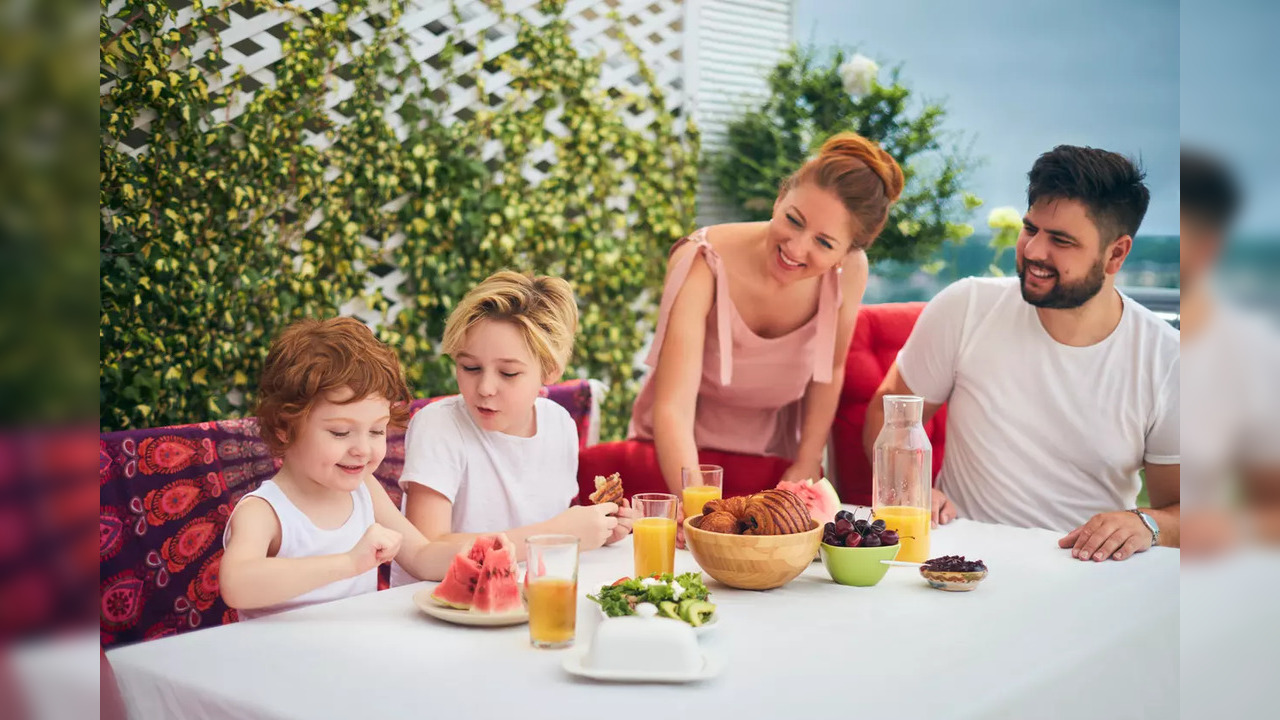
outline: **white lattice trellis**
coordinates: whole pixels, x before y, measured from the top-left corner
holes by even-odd
[[[507,97],[510,77],[493,63],[473,74],[483,82],[484,98],[473,81],[449,82],[447,76],[464,77],[480,65],[514,48],[517,29],[479,0],[421,0],[407,2],[398,23],[409,39],[410,61],[420,64],[427,87],[441,98],[441,117],[446,124],[484,107],[497,105]],[[569,0],[561,16],[571,24],[571,39],[583,55],[604,55],[600,87],[641,95],[648,94],[635,62],[626,54],[618,28],[640,49],[640,54],[663,90],[669,110],[687,118],[689,97],[685,91],[685,0]],[[217,30],[225,63],[206,72],[212,93],[227,88],[241,68],[246,76],[226,109],[218,110],[218,121],[234,120],[261,86],[274,86],[286,24],[295,21],[297,12],[334,12],[338,7],[331,0],[293,0],[288,9],[262,10],[244,5],[231,6],[228,25]],[[338,66],[350,61],[381,28],[392,22],[388,2],[372,2],[349,22],[353,49],[339,53]],[[383,275],[370,271],[366,291],[378,290],[392,302],[391,317],[403,309],[397,288],[405,280],[401,271],[382,268]],[[337,109],[356,89],[338,70],[326,102],[330,121],[338,128],[349,121]],[[142,113],[120,147],[131,154],[145,153],[155,113]],[[529,180],[539,182],[555,159],[552,143],[534,152],[524,173]],[[540,27],[548,20],[537,9],[537,0],[506,0],[503,9]],[[180,10],[170,27],[181,29],[190,24],[195,13],[187,0],[169,0],[169,6]],[[356,315],[373,324],[383,317],[357,299],[342,307],[342,313]],[[422,91],[421,86],[386,87],[392,94],[387,106],[397,107],[407,94]],[[445,67],[440,55],[450,37],[462,42],[450,68]],[[628,126],[639,129],[653,121],[651,112],[624,117]],[[207,37],[191,49],[194,59],[202,58],[215,42]],[[311,133],[305,141],[322,149],[330,142],[324,133]],[[547,132],[561,137],[568,132],[552,114]],[[397,132],[404,132],[399,116],[390,112],[385,119]],[[113,15],[124,2],[118,0],[107,9]],[[112,81],[107,77],[100,89],[105,93]],[[392,237],[388,244],[393,248],[402,238]],[[621,23],[609,16],[616,13]]]
[[[615,24],[608,14],[616,12],[629,39],[636,44],[666,95],[669,109],[680,113],[684,108],[684,3],[680,0],[574,0],[565,4],[564,18],[571,22],[573,43],[585,55],[603,52],[605,60],[600,86],[644,94],[646,90],[620,40],[611,34]],[[478,0],[447,1],[422,0],[408,3],[399,24],[409,37],[413,60],[422,64],[430,89],[443,91],[448,100],[441,115],[447,122],[482,105],[494,105],[506,96],[509,78],[503,71],[481,71],[487,97],[480,98],[474,83],[447,85],[440,54],[451,32],[464,39],[464,51],[452,61],[456,74],[475,68],[479,61],[478,41],[483,36],[488,60],[507,52],[516,44],[516,29]],[[252,13],[241,5],[231,6],[231,24],[219,32],[225,64],[208,74],[211,93],[226,88],[239,68],[246,72],[245,88],[219,119],[234,119],[258,87],[275,85],[274,65],[281,59],[283,29],[297,11],[335,12],[336,4],[325,0],[294,0],[288,9]],[[352,19],[353,51],[358,53],[368,39],[389,22],[387,2],[375,2]],[[354,84],[339,76],[327,102],[335,125],[346,122],[335,108],[354,91]],[[536,8],[537,0],[508,0],[503,8],[540,26],[547,20]],[[148,144],[152,114],[143,113],[124,147],[138,153]],[[173,0],[169,4],[185,6],[171,26],[179,29],[189,24],[193,16],[189,1]],[[387,87],[393,94],[390,106],[420,87]],[[212,47],[213,39],[204,39],[192,49],[197,59]],[[628,120],[638,126],[647,124],[652,118],[638,116]],[[351,58],[345,50],[339,56],[338,65]],[[108,11],[116,12],[124,0],[117,0]],[[100,87],[104,93],[111,83],[109,79]],[[399,120],[394,116],[387,117],[394,126]],[[461,23],[453,15],[456,6]]]

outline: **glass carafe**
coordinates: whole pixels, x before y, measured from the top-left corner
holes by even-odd
[[[886,529],[897,531],[902,546],[897,556],[898,561],[923,562],[929,559],[929,543],[932,477],[932,453],[931,444],[922,424],[923,398],[909,395],[888,395],[884,397],[884,424],[875,442],[873,452],[873,509],[875,517],[885,521]]]

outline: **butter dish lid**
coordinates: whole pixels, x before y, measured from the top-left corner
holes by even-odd
[[[667,672],[677,674],[691,674],[700,671],[704,663],[693,628],[683,621],[658,616],[658,608],[650,603],[639,603],[634,616],[608,618],[599,623],[583,661],[584,666],[595,670],[621,672]]]

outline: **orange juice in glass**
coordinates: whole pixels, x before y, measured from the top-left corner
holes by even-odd
[[[575,636],[577,581],[558,579],[539,579],[529,583],[526,590],[526,599],[528,604],[530,620],[530,637],[533,645],[546,648],[565,647],[573,643]]]
[[[719,466],[703,464],[695,468],[682,468],[682,498],[685,517],[702,515],[705,502],[722,498],[723,468]]]
[[[575,637],[579,540],[573,535],[541,535],[527,538],[527,568],[524,581],[526,603],[528,607],[531,645],[540,648],[563,648],[573,644]]]
[[[641,493],[632,497],[632,504],[637,512],[632,531],[634,548],[635,577],[645,577],[656,574],[673,572],[676,541],[676,495],[664,493]]]
[[[900,537],[901,548],[896,558],[901,561],[922,563],[929,559],[930,510],[912,506],[883,506],[874,509],[874,516],[885,521],[885,529],[896,531]]]

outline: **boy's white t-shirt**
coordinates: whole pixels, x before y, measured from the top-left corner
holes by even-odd
[[[266,480],[255,490],[245,495],[237,504],[237,508],[249,497],[260,497],[271,506],[280,524],[281,538],[276,558],[303,558],[346,553],[355,547],[364,534],[376,522],[371,493],[363,483],[351,493],[353,508],[350,516],[340,527],[332,529],[319,528],[291,501],[273,480]],[[330,583],[297,596],[283,603],[271,607],[239,611],[240,619],[250,619],[306,606],[377,591],[377,568],[372,568],[362,574]],[[224,530],[224,548],[231,537],[231,525],[229,521]]]
[[[1023,527],[1038,527],[1068,532],[1098,513],[1135,507],[1143,463],[1179,465],[1179,336],[1174,328],[1122,293],[1123,313],[1117,328],[1101,342],[1084,348],[1059,344],[1044,329],[1033,306],[1022,299],[1018,278],[965,278],[946,288],[925,307],[897,360],[905,384],[929,403],[948,403],[945,455],[937,485],[956,506],[959,517]]]
[[[577,495],[578,441],[577,429],[568,411],[552,400],[540,397],[535,400],[536,435],[526,438],[485,430],[474,422],[461,395],[428,404],[413,417],[406,432],[404,470],[398,484],[406,491],[400,507],[403,513],[407,499],[407,484],[417,483],[437,491],[452,502],[452,531],[462,533],[495,533],[543,522],[566,510]],[[393,562],[391,583],[395,586],[418,581]]]

